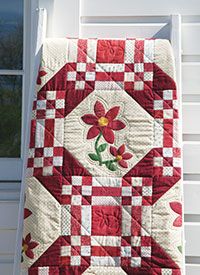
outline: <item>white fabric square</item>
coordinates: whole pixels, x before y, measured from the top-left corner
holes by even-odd
[[[143,80],[146,81],[153,81],[153,72],[144,72],[144,76]]]
[[[76,81],[75,89],[80,89],[81,90],[85,88],[85,81]]]
[[[53,174],[53,166],[45,166],[47,167],[43,167],[42,174],[44,176],[54,175]]]
[[[95,74],[96,76],[95,72],[86,72],[85,76],[85,80],[88,81],[95,81]]]
[[[163,176],[173,176],[173,167],[165,166],[167,167],[163,167]]]
[[[132,178],[132,186],[142,186],[142,178]]]
[[[76,79],[76,72],[74,71],[71,72],[71,71],[67,73],[67,80],[70,81],[75,81]]]
[[[131,245],[134,246],[141,246],[141,237],[139,236],[132,236],[131,239]]]
[[[82,184],[82,177],[80,176],[72,176],[72,185],[77,186],[81,186]]]
[[[55,103],[55,105],[56,109],[60,109],[64,108],[65,104],[65,100],[63,99],[57,99]]]
[[[165,109],[163,112],[163,117],[166,119],[172,119],[173,117],[173,109]]]
[[[57,157],[53,157],[53,165],[56,166],[62,166],[63,158],[62,156],[55,156]]]
[[[135,63],[134,66],[134,72],[144,72],[144,64],[142,63]]]
[[[53,147],[45,147],[44,150],[44,157],[52,157],[53,155]]]
[[[82,200],[82,196],[80,195],[73,195],[71,199],[71,204],[74,205],[81,205]]]
[[[92,186],[83,185],[82,188],[82,195],[89,196],[91,196],[92,192]]]
[[[131,266],[134,267],[140,267],[141,265],[141,258],[139,257],[132,257],[131,260]]]
[[[163,93],[163,99],[166,100],[172,100],[173,98],[173,90],[164,90]]]
[[[39,158],[34,158],[34,167],[36,168],[43,167],[43,157],[37,157]]]
[[[77,71],[81,72],[79,71],[84,72],[86,71],[86,63],[77,63]]]
[[[151,257],[151,247],[149,246],[142,246],[141,249],[141,256],[144,257]]]
[[[46,96],[47,100],[55,100],[56,98],[56,91],[47,91]]]
[[[132,194],[132,187],[130,186],[122,186],[122,196],[131,196]]]
[[[181,167],[181,158],[173,158],[173,167]]]
[[[55,118],[55,109],[46,109],[46,118]]]
[[[79,256],[71,256],[71,265],[74,266],[79,266],[81,263],[81,257]]]
[[[122,246],[121,249],[121,257],[131,257],[131,246]]]
[[[81,236],[71,236],[71,245],[74,246],[80,246],[81,244]]]
[[[125,81],[129,82],[134,81],[134,72],[125,72],[124,78],[124,82]]]
[[[163,100],[154,100],[154,110],[163,110]]]
[[[37,108],[36,106],[37,110],[47,109],[46,108],[46,100],[37,100]]]
[[[141,206],[142,204],[142,197],[140,196],[133,196],[132,199],[132,205],[135,206]]]
[[[163,156],[166,157],[173,157],[173,148],[163,148]]]
[[[150,186],[143,186],[142,189],[142,195],[145,196],[151,196],[152,194],[152,187]]]
[[[162,269],[162,275],[172,275],[173,273],[172,274],[172,269]]]
[[[35,155],[35,148],[29,148],[28,154],[28,158],[33,158]]]
[[[61,256],[71,256],[71,246],[61,246]]]
[[[154,157],[154,166],[158,167],[162,167],[163,165],[163,157]]]
[[[144,83],[141,81],[135,81],[134,84],[134,90],[143,90],[144,88]]]
[[[72,193],[72,185],[63,185],[62,188],[62,194],[65,195],[71,195]]]
[[[81,256],[90,256],[91,254],[91,247],[89,246],[81,246]]]

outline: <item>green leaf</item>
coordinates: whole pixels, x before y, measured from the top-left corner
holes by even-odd
[[[111,171],[116,171],[117,170],[117,166],[112,163],[113,162],[107,161],[105,164],[107,168]]]
[[[89,156],[91,160],[95,161],[99,161],[99,157],[97,155],[93,153],[89,153],[88,156]]]
[[[103,143],[105,144],[101,144],[98,148],[98,152],[101,152],[105,151],[106,147],[107,149],[107,143]]]
[[[177,247],[181,254],[182,252],[182,246],[179,246]]]

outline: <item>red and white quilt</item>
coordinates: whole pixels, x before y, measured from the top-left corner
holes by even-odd
[[[178,104],[175,80],[174,60],[170,43],[166,40],[129,39],[119,40],[77,39],[64,39],[47,39],[43,47],[43,54],[38,79],[32,115],[30,145],[26,181],[25,214],[22,253],[22,269],[28,270],[29,275],[101,275],[141,274],[146,275],[182,275],[182,247],[181,164],[178,129]]]

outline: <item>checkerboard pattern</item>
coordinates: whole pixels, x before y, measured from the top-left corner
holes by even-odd
[[[64,185],[62,185],[62,227],[63,243],[61,249],[61,254],[62,262],[67,263],[73,266],[80,265],[85,261],[90,262],[91,265],[98,266],[110,265],[111,266],[118,266],[129,263],[129,266],[135,267],[142,266],[145,261],[151,257],[151,240],[150,233],[142,226],[148,212],[148,219],[151,219],[152,180],[149,178],[117,178],[72,176],[68,178]],[[146,210],[144,215],[142,208]]]
[[[155,175],[162,176],[177,176],[180,174],[181,170],[181,163],[180,152],[180,148],[176,148],[166,147],[165,148],[161,148],[155,149],[154,160],[154,171]]]

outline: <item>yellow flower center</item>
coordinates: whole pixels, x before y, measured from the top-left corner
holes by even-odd
[[[23,245],[23,250],[24,252],[28,250],[28,245],[26,244]]]
[[[105,117],[100,117],[98,120],[99,127],[100,126],[104,127],[102,126],[107,126],[109,122],[109,120]]]
[[[117,161],[121,161],[122,160],[122,156],[121,155],[117,155],[116,157]]]

